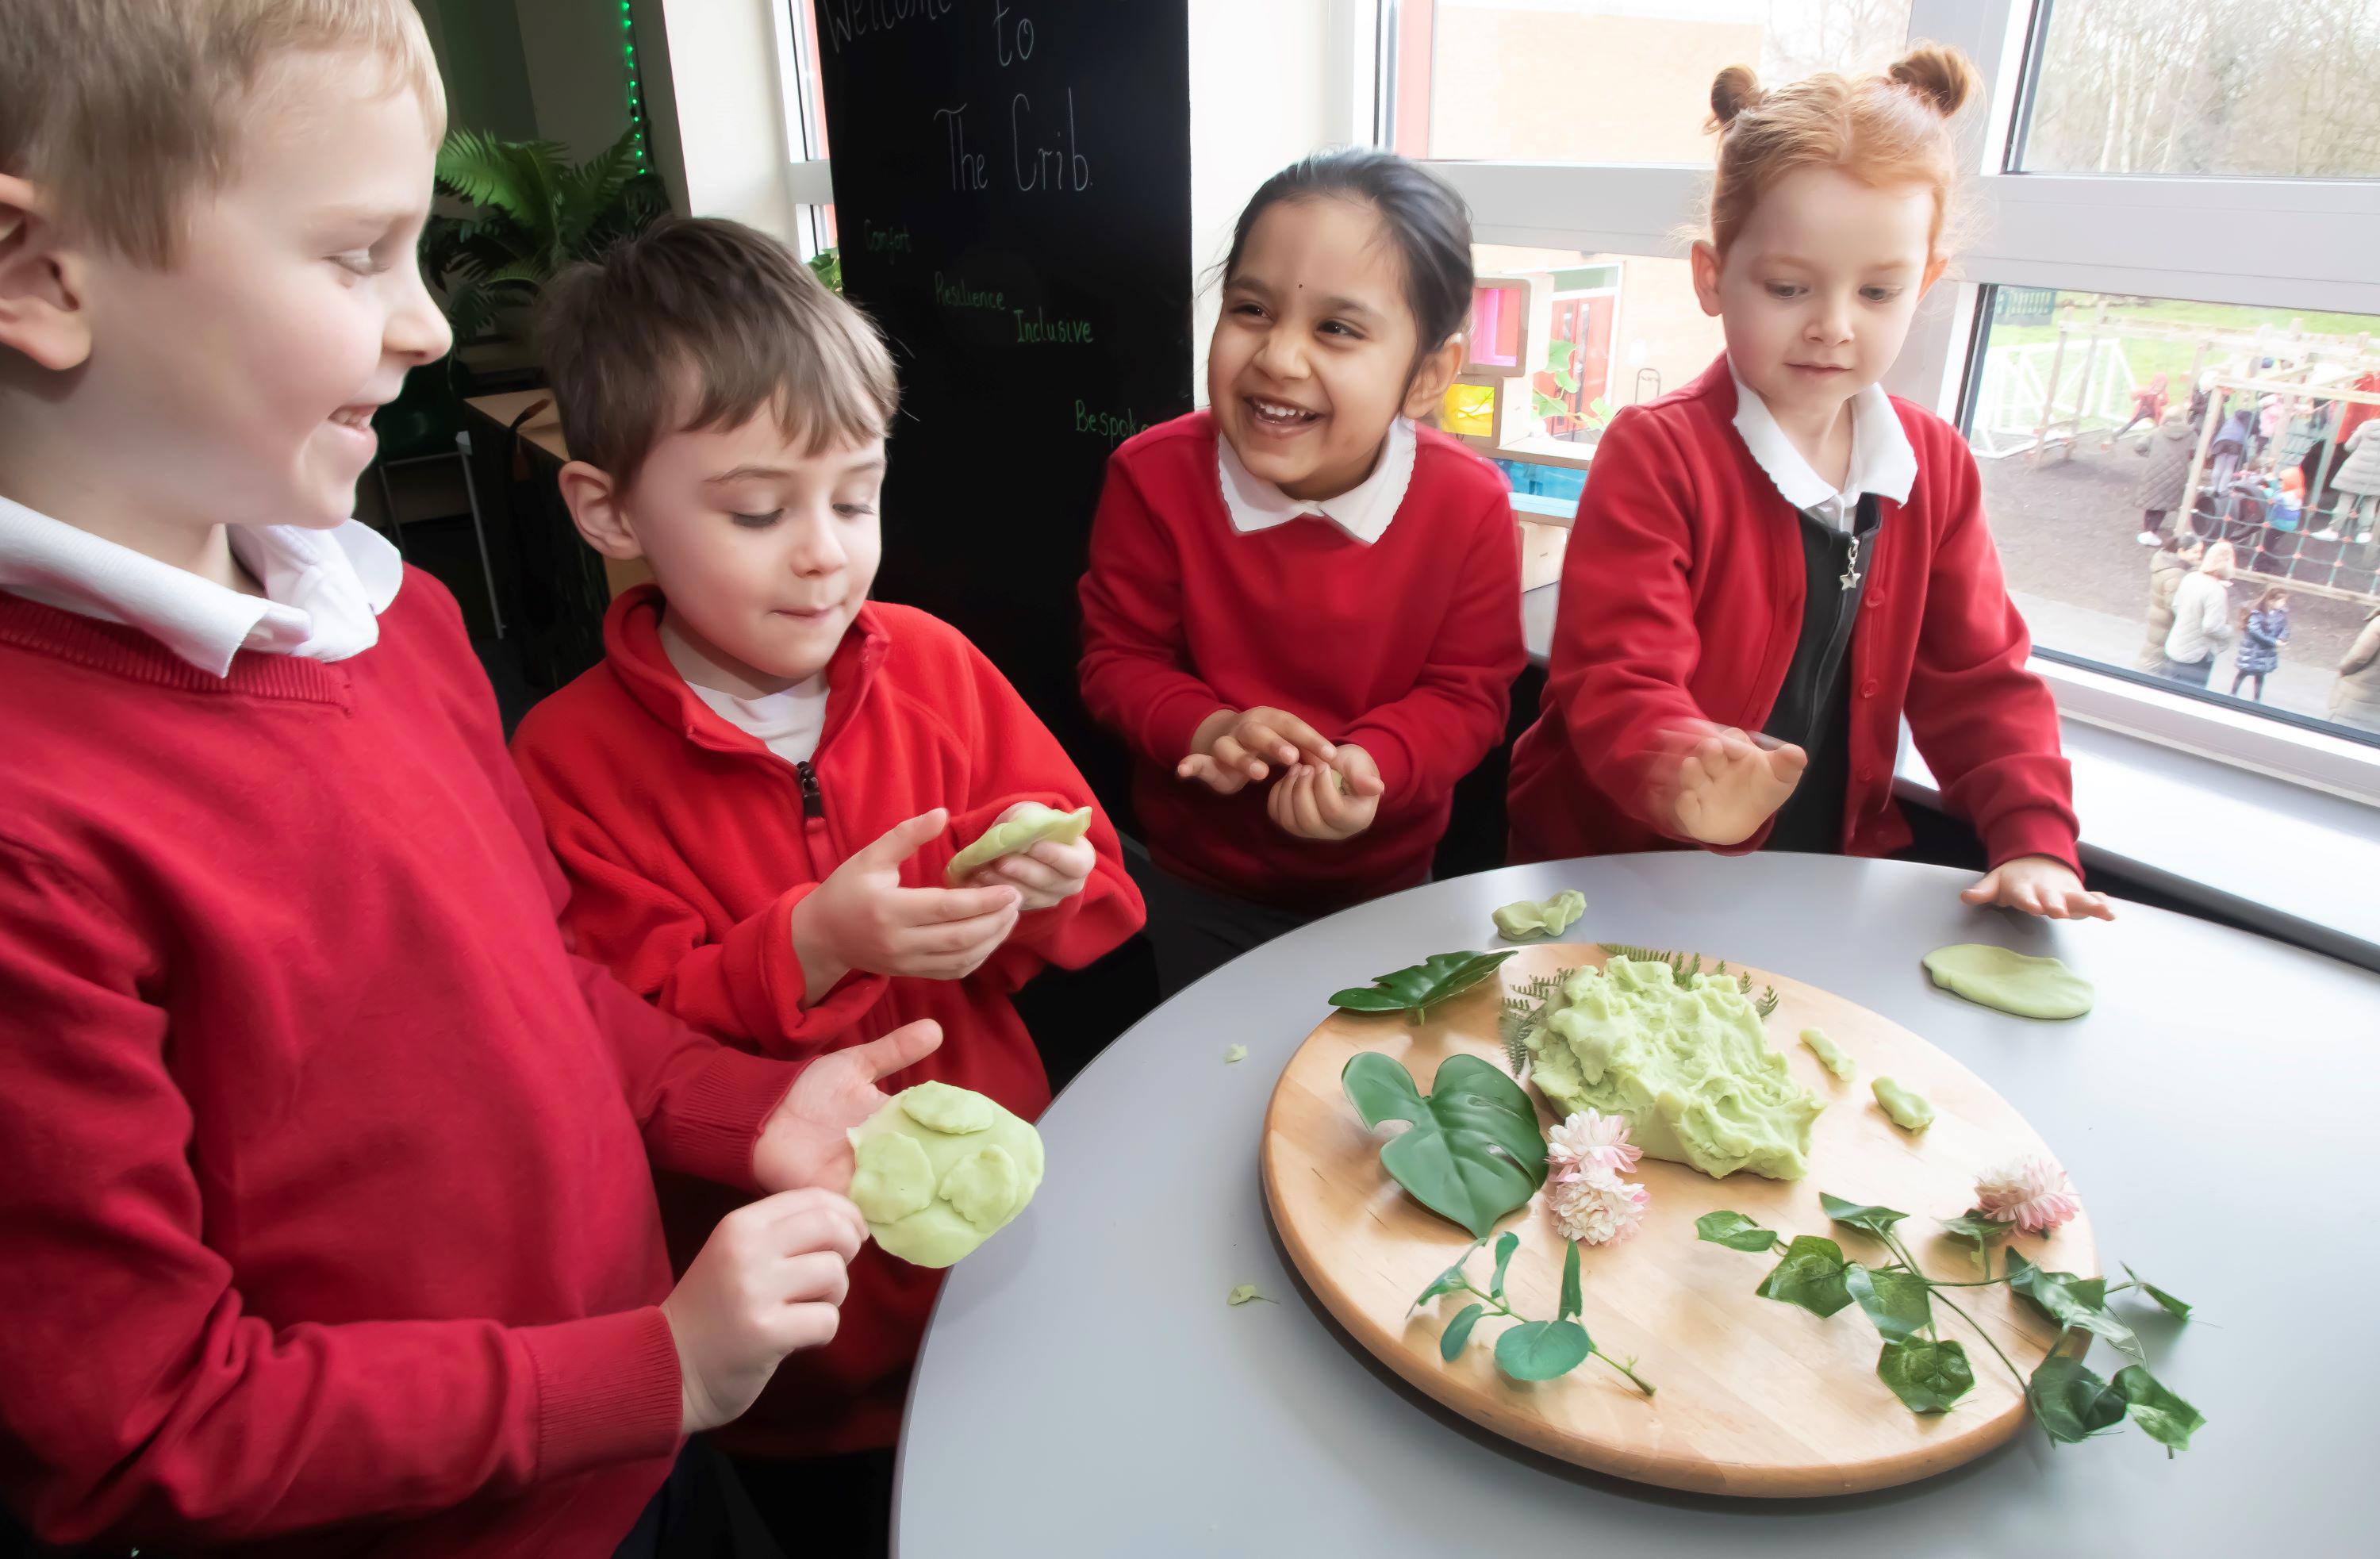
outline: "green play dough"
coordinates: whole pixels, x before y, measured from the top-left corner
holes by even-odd
[[[1877,1103],[1899,1127],[1913,1132],[1927,1128],[1935,1119],[1935,1111],[1928,1101],[1888,1077],[1879,1077],[1872,1081],[1872,1090]]]
[[[2042,1019],[2065,1019],[2082,1016],[2092,1009],[2095,993],[2093,985],[2054,957],[2027,956],[1992,944],[1968,944],[1943,947],[1926,955],[1923,962],[1934,984],[1976,1004],[2018,1016]]]
[[[1517,901],[1494,909],[1490,915],[1500,935],[1508,940],[1519,941],[1539,936],[1556,936],[1565,931],[1582,916],[1587,904],[1583,894],[1575,890],[1565,890],[1543,901]]]
[[[1817,1029],[1802,1029],[1800,1040],[1837,1078],[1848,1081],[1856,1075],[1856,1065],[1833,1041]]]
[[[946,871],[947,881],[954,886],[998,858],[1022,852],[1045,840],[1070,844],[1082,838],[1087,831],[1094,812],[1088,805],[1072,811],[1059,811],[1039,803],[1022,803],[1011,817],[994,824],[953,858]]]
[[[1685,1163],[1717,1178],[1744,1168],[1771,1178],[1796,1179],[1807,1173],[1812,1124],[1825,1105],[1791,1080],[1785,1059],[1767,1046],[1761,1018],[1732,978],[1695,973],[1679,984],[1668,964],[1613,956],[1602,969],[1576,969],[1561,981],[1526,1037],[1532,1080],[1562,1116],[1588,1109],[1629,1118],[1633,1142],[1652,1157]]]
[[[939,1082],[925,1082],[901,1092],[849,1135],[857,1163],[849,1194],[868,1221],[871,1236],[887,1252],[921,1267],[945,1268],[967,1255],[1027,1206],[1044,1175],[1044,1148],[1034,1127],[980,1094]]]

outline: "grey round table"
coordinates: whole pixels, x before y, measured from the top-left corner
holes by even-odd
[[[1075,1080],[1043,1118],[1050,1175],[1028,1212],[950,1275],[917,1365],[900,1455],[895,1548],[912,1559],[1230,1553],[1819,1555],[1867,1553],[2340,1553],[2370,1551],[2370,1468],[2380,1365],[2358,1314],[2380,1295],[2380,1249],[2355,1201],[2370,1190],[2380,1100],[2380,977],[2254,936],[2133,905],[2114,923],[2049,924],[1961,905],[1962,874],[1922,865],[1804,856],[1663,854],[1514,868],[1437,883],[1334,916],[1240,958],[1149,1015]],[[1685,948],[1793,976],[1878,1011],[1953,1054],[2022,1111],[2061,1157],[2092,1212],[2106,1263],[2122,1261],[2197,1305],[2204,1325],[2142,1320],[2153,1369],[2210,1419],[2176,1461],[2136,1430],[2056,1449],[2035,1431],[1952,1473],[1888,1492],[1810,1501],[1745,1501],[1671,1493],[1548,1462],[1468,1426],[1412,1391],[1334,1330],[1284,1266],[1262,1204],[1257,1146],[1273,1080],[1338,989],[1448,948],[1492,946],[1491,907],[1581,887],[1590,909],[1566,938]],[[2097,1010],[2071,1024],[2031,1023],[1972,1006],[1930,987],[1919,965],[1926,950],[1963,940],[2056,954],[2098,983]],[[1227,1307],[1226,1291],[1247,1282],[1279,1303]]]

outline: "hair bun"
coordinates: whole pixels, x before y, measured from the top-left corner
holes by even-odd
[[[1922,43],[1888,68],[1888,78],[1915,92],[1946,119],[1955,115],[1980,89],[1980,76],[1965,54],[1952,47]]]
[[[1749,67],[1738,65],[1723,68],[1713,80],[1709,98],[1712,114],[1707,128],[1722,129],[1745,110],[1757,105],[1764,94],[1755,73]]]

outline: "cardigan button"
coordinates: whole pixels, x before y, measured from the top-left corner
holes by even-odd
[[[1869,678],[1862,687],[1862,696],[1872,699],[1877,695],[1880,685],[1876,679]]]
[[[1857,772],[1857,777],[1860,783],[1864,785],[1873,784],[1875,777],[1875,772],[1872,767],[1863,766]]]

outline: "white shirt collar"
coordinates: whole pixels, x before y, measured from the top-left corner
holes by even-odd
[[[1394,419],[1379,458],[1371,474],[1349,492],[1322,502],[1297,500],[1247,470],[1227,439],[1218,436],[1220,479],[1223,497],[1233,529],[1242,535],[1271,528],[1308,514],[1326,518],[1357,541],[1370,545],[1385,533],[1403,501],[1413,472],[1418,439],[1409,420]]]
[[[1845,484],[1840,492],[1820,478],[1781,429],[1761,396],[1737,375],[1730,363],[1739,402],[1733,423],[1752,455],[1789,503],[1840,530],[1851,529],[1862,495],[1870,494],[1905,504],[1918,470],[1913,448],[1882,386],[1872,384],[1852,397],[1852,444]]]
[[[0,590],[74,614],[140,629],[193,665],[218,676],[227,676],[236,654],[244,649],[331,662],[357,655],[378,642],[377,615],[395,598],[403,580],[402,555],[383,537],[353,519],[325,531],[288,526],[234,526],[228,537],[233,553],[264,587],[263,598],[245,595],[0,496]]]

